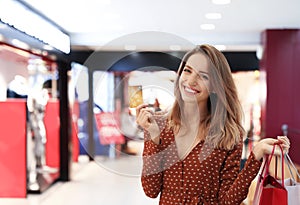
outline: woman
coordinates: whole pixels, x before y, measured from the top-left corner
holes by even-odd
[[[166,114],[159,115],[153,112],[144,105],[137,107],[137,124],[144,129],[145,135],[143,158],[142,186],[146,195],[155,199],[160,193],[160,204],[166,205],[173,204],[232,204],[239,205],[247,196],[249,186],[259,171],[263,156],[271,153],[274,143],[280,142],[286,153],[289,148],[289,140],[285,137],[278,137],[278,139],[266,138],[257,143],[250,155],[243,170],[239,171],[242,151],[244,131],[241,123],[242,119],[242,110],[238,98],[236,89],[229,66],[223,54],[210,45],[203,45],[197,47],[185,55],[178,70],[178,75],[175,85],[175,102],[172,109]],[[276,149],[276,153],[278,156],[280,151]]]

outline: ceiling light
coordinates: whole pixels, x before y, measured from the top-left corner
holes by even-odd
[[[256,52],[256,56],[260,61],[262,59],[263,55],[263,48],[260,44],[257,48]]]
[[[205,14],[205,17],[208,19],[221,19],[222,17],[223,16],[219,13],[209,13]]]
[[[212,3],[219,5],[223,5],[231,3],[231,0],[212,0]]]
[[[214,45],[214,47],[220,51],[222,51],[226,50],[226,46],[224,45]]]
[[[11,41],[13,45],[15,45],[17,47],[24,49],[28,49],[29,47],[29,45],[25,43],[24,42],[17,39],[12,39]]]
[[[215,29],[215,25],[213,24],[204,24],[200,25],[201,29],[206,30],[214,30]]]

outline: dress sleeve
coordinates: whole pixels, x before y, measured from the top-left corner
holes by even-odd
[[[237,204],[241,204],[243,200],[247,197],[249,188],[253,179],[255,178],[259,171],[262,162],[255,159],[253,152],[251,152],[249,157],[243,169],[240,172],[240,164],[242,149],[243,144],[241,142],[235,149],[230,152],[224,164],[224,166],[221,172],[221,178],[219,196],[219,200],[220,204],[233,205]]]
[[[144,139],[143,162],[143,166],[141,180],[143,188],[144,191],[147,196],[152,198],[156,198],[161,191],[163,174],[162,162],[163,160],[163,152],[162,143],[158,144],[156,144],[151,140],[149,132],[145,131],[144,132]],[[164,130],[164,127],[165,123],[161,120],[157,120],[159,127],[162,131],[160,135],[160,139],[162,139]]]

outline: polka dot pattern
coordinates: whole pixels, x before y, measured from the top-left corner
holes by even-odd
[[[185,159],[180,160],[177,153],[174,134],[171,130],[165,129],[162,122],[159,122],[162,131],[160,137],[162,142],[158,145],[152,142],[149,138],[149,133],[145,132],[145,139],[143,155],[143,170],[141,179],[143,188],[146,195],[152,198],[156,198],[160,194],[160,205],[179,205],[210,204],[239,205],[247,196],[249,186],[259,171],[261,165],[261,161],[256,161],[252,152],[246,163],[244,169],[240,172],[240,163],[243,143],[242,142],[233,149],[229,151],[218,149],[211,149],[205,143],[201,142],[195,146]]]

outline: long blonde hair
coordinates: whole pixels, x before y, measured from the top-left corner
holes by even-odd
[[[203,122],[205,126],[206,134],[205,142],[212,146],[214,148],[230,150],[240,142],[245,133],[245,131],[242,126],[243,112],[238,97],[236,87],[234,83],[229,65],[224,55],[214,47],[209,45],[201,45],[188,52],[183,58],[181,63],[177,72],[178,75],[175,84],[174,92],[175,96],[175,101],[172,109],[168,117],[169,123],[169,127],[174,129],[179,127],[182,125],[181,118],[182,107],[183,101],[179,89],[179,79],[187,61],[190,56],[196,53],[201,53],[207,57],[210,62],[209,71],[211,91],[207,106],[209,114]]]

